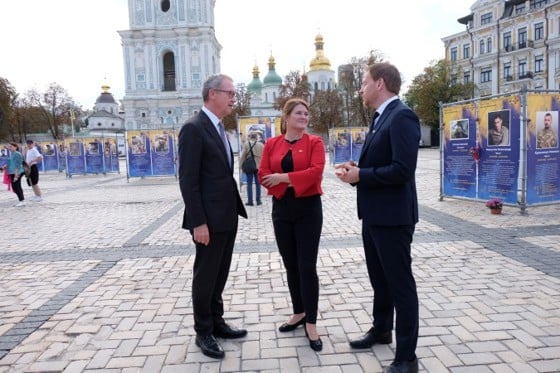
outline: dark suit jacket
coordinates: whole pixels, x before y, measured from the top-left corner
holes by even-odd
[[[238,215],[247,218],[247,214],[238,190],[237,183],[233,176],[233,170],[228,164],[226,153],[221,139],[209,117],[202,111],[187,121],[180,130],[178,142],[179,158],[179,180],[181,193],[185,204],[184,217],[182,227],[190,230],[203,224],[207,224],[210,232],[224,232],[234,229],[237,224]],[[230,149],[231,159],[233,159],[233,154]]]
[[[368,224],[383,226],[412,225],[418,222],[418,213],[417,196],[415,182],[415,174],[420,136],[420,130],[419,119],[411,109],[399,100],[394,100],[385,109],[379,118],[375,131],[367,136],[359,158],[360,180],[357,184],[358,217]]]

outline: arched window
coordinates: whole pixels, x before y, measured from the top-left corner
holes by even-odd
[[[167,12],[170,8],[170,1],[168,0],[162,0],[160,6],[161,4],[161,9],[163,12]]]
[[[174,54],[171,52],[167,52],[163,57],[163,78],[164,82],[163,91],[175,91],[176,89],[175,77],[176,75],[174,59]]]

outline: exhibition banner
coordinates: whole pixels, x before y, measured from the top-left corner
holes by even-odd
[[[177,152],[174,132],[167,130],[144,130],[140,131],[127,131],[126,135],[126,139],[128,146],[127,159],[128,177],[163,176],[176,175],[176,156]]]
[[[443,156],[443,190],[446,195],[450,195],[468,198],[475,198],[477,189],[477,171],[478,153],[479,147],[477,138],[476,117],[475,105],[472,103],[459,105],[451,107],[447,107],[442,110],[443,128],[443,133],[442,146],[444,147]]]
[[[560,94],[528,94],[527,99],[527,115],[528,119],[527,134],[527,160],[526,164],[527,170],[527,202],[531,204],[546,203],[560,200],[560,153],[558,139],[560,100]]]
[[[480,101],[478,114],[479,122],[479,128],[482,146],[479,163],[478,178],[478,199],[501,198],[505,203],[516,204],[518,200],[517,196],[519,171],[521,114],[520,101],[520,96],[515,95],[485,100]]]

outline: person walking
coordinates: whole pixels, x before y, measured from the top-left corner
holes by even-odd
[[[321,137],[306,133],[309,119],[309,105],[304,99],[292,98],[284,104],[282,118],[282,135],[271,138],[265,144],[258,174],[261,183],[273,197],[272,218],[277,245],[287,273],[288,286],[292,303],[293,314],[288,321],[279,327],[280,333],[295,330],[299,325],[304,325],[310,348],[321,352],[323,345],[316,328],[319,292],[319,283],[316,266],[323,220],[321,196],[323,192],[321,184],[325,163],[325,148]]]
[[[227,324],[224,319],[224,307],[222,293],[228,278],[238,226],[238,215],[247,218],[247,214],[237,187],[237,183],[233,175],[233,153],[225,134],[222,119],[231,113],[235,100],[235,87],[232,79],[224,74],[210,76],[204,83],[202,90],[203,105],[201,110],[184,124],[179,133],[178,143],[179,157],[179,183],[181,193],[185,206],[182,228],[189,230],[196,247],[192,285],[192,294],[194,325],[196,336],[195,342],[206,356],[219,359],[226,355],[216,338],[243,338],[248,332],[244,329],[237,329]]]
[[[10,178],[11,182],[11,188],[13,192],[17,195],[18,199],[18,203],[13,206],[17,207],[21,207],[25,206],[24,197],[24,193],[21,184],[21,178],[24,174],[23,161],[23,156],[19,150],[19,145],[13,141],[8,144],[8,148],[10,155],[4,172],[7,172]]]
[[[264,145],[263,144],[256,133],[251,133],[249,136],[248,141],[244,144],[242,152],[238,163],[243,164],[248,157],[253,157],[257,168],[254,172],[245,172],[247,180],[247,195],[248,201],[245,205],[253,206],[253,180],[255,184],[256,204],[261,205],[262,204],[261,197],[261,186],[259,182],[257,174],[262,155]]]
[[[42,202],[42,194],[40,188],[38,184],[39,180],[39,176],[38,163],[42,161],[42,156],[35,145],[33,140],[26,140],[27,149],[26,154],[26,162],[30,167],[30,173],[28,178],[28,182],[31,186],[35,195],[30,200],[37,202]]]
[[[336,166],[336,173],[339,179],[356,187],[358,216],[362,221],[362,236],[368,273],[374,291],[373,304],[373,326],[362,338],[350,341],[350,347],[358,349],[370,348],[375,344],[390,344],[392,340],[393,319],[396,310],[396,352],[394,360],[384,372],[393,373],[418,373],[418,360],[415,352],[417,345],[419,322],[418,298],[415,280],[412,272],[411,245],[416,224],[418,220],[418,206],[415,179],[419,141],[421,137],[419,119],[413,111],[398,99],[402,79],[397,68],[390,63],[377,63],[367,67],[359,93],[365,105],[376,110],[357,165],[352,161]]]

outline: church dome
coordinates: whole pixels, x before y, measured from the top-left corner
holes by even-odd
[[[322,35],[318,34],[315,39],[316,55],[310,62],[310,71],[323,70],[330,70],[331,67],[329,59],[324,55],[323,47],[324,43]]]
[[[276,73],[275,68],[275,60],[273,56],[271,55],[268,62],[269,70],[267,74],[263,80],[264,85],[269,85],[280,86],[282,83],[282,78]]]
[[[110,87],[105,84],[101,87],[103,91],[96,101],[96,104],[102,104],[100,103],[109,104],[116,104],[116,102],[113,96],[109,91]]]
[[[255,65],[253,69],[253,79],[247,86],[247,90],[252,93],[259,93],[263,86],[263,84],[259,77],[259,69],[257,65]]]

